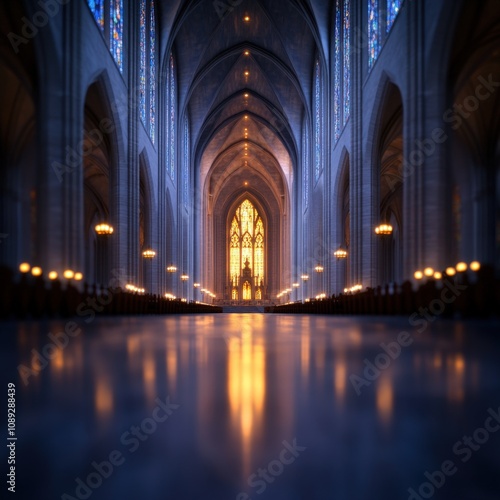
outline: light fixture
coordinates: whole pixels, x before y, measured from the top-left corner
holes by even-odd
[[[248,98],[249,96],[248,92],[247,94],[246,92],[244,95],[245,98]]]
[[[142,256],[146,259],[152,259],[156,256],[156,252],[154,250],[150,249],[147,249],[142,252]]]
[[[293,282],[292,287],[297,288],[301,285],[298,283],[294,283]]]
[[[201,286],[200,283],[195,283],[192,285],[196,288],[199,288]]]
[[[187,274],[183,273],[180,277],[180,278],[182,281],[186,281],[190,278],[189,277]]]
[[[73,278],[75,274],[74,271],[70,270],[71,269],[66,269],[63,273],[64,278],[68,279],[72,279]]]
[[[302,274],[301,277],[302,280],[305,281],[309,280],[309,276],[306,274]]]
[[[83,278],[83,274],[80,272],[76,272],[74,275],[74,279],[77,281],[81,281]]]
[[[320,265],[316,265],[318,266],[315,266],[315,271],[318,273],[322,273],[324,271],[324,267]]]
[[[424,274],[426,277],[430,277],[434,275],[434,269],[430,267],[424,269]]]
[[[250,55],[250,51],[249,50],[245,50],[244,53],[245,57],[246,56]]]
[[[347,251],[345,250],[341,247],[339,247],[334,253],[334,255],[338,260],[347,258]]]
[[[441,280],[442,278],[442,273],[440,272],[435,272],[434,275],[434,279],[437,280]]]
[[[248,23],[248,21],[249,23],[251,19],[249,15],[245,15],[243,18],[243,21]]]
[[[30,264],[26,263],[21,263],[19,266],[19,271],[22,273],[27,273],[29,272],[31,268]]]
[[[465,262],[461,262],[456,265],[456,271],[459,272],[463,272],[467,271],[468,266],[467,265]]]
[[[423,273],[420,271],[416,271],[414,274],[414,278],[417,280],[421,280],[423,277]]]
[[[48,273],[48,277],[50,280],[54,280],[58,278],[58,273],[56,271],[52,271]]]
[[[114,228],[110,225],[107,223],[100,223],[95,226],[95,230],[98,235],[110,235],[114,232]]]
[[[244,76],[247,77],[248,77],[250,73],[249,72],[248,70],[244,72]]]
[[[386,223],[382,224],[381,224],[375,228],[375,233],[378,235],[388,235],[392,234],[393,230],[393,227],[389,224],[384,224]]]
[[[448,267],[445,271],[448,276],[454,276],[456,273],[456,269],[453,267]]]
[[[481,265],[478,261],[474,261],[470,263],[470,269],[475,272],[479,271],[481,267]]]
[[[40,276],[42,275],[42,271],[41,267],[36,266],[31,269],[31,274],[36,277]]]
[[[167,272],[172,273],[176,272],[177,271],[177,267],[172,264],[171,264],[166,268]]]

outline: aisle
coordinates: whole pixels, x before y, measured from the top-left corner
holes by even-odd
[[[439,499],[483,500],[499,498],[498,454],[500,433],[493,431],[500,420],[500,367],[498,342],[494,340],[499,325],[465,324],[454,322],[429,323],[422,334],[405,319],[289,316],[235,313],[214,315],[125,318],[76,319],[72,325],[62,321],[2,324],[2,360],[4,383],[16,382],[16,485],[21,499],[159,500],[244,500],[260,498],[274,500],[386,500],[410,498],[409,487],[415,490],[414,500],[432,492]],[[447,474],[438,472],[447,460]]]

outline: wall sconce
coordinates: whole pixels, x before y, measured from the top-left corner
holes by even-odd
[[[114,230],[112,226],[107,223],[101,223],[97,225],[96,224],[95,229],[96,233],[99,235],[105,236],[113,234]]]
[[[388,224],[381,224],[375,228],[375,233],[378,235],[391,235],[393,231],[393,229],[392,225]]]
[[[142,254],[145,259],[151,259],[155,258],[156,254],[157,253],[153,250],[151,249],[147,249],[143,251]]]

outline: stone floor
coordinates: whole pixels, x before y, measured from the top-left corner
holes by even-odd
[[[90,315],[70,321],[2,323],[1,361],[5,393],[8,381],[16,383],[16,499],[171,500],[376,500],[409,499],[498,500],[500,496],[500,323],[438,321],[410,326],[407,318],[369,318],[244,314],[94,319]]]

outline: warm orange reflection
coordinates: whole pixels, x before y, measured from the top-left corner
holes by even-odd
[[[301,341],[301,364],[302,376],[306,379],[308,375],[309,371],[310,357],[310,334],[309,330],[302,332]]]
[[[57,349],[54,354],[54,355],[52,359],[52,364],[51,366],[57,371],[61,371],[64,367],[64,359],[63,350],[61,349]]]
[[[376,394],[376,400],[377,408],[379,416],[383,423],[388,424],[391,420],[393,409],[393,394],[392,379],[388,376],[382,376],[379,381],[377,385]]]
[[[104,418],[108,417],[112,411],[114,402],[113,399],[113,393],[109,381],[102,378],[96,380],[95,394],[94,399],[95,405],[95,409],[99,417]]]
[[[177,364],[178,366],[176,345],[175,340],[167,339],[166,354],[167,375],[169,390],[174,394],[175,394],[177,379]]]
[[[347,373],[347,368],[344,357],[341,357],[335,360],[334,377],[335,394],[340,403],[343,399],[345,394]]]
[[[261,421],[264,407],[266,389],[265,368],[265,350],[261,342],[254,339],[250,324],[245,322],[241,326],[241,340],[233,336],[228,339],[228,395],[231,412],[232,423],[241,437],[242,441],[244,468],[250,463],[250,452],[252,436]]]
[[[462,354],[457,354],[447,356],[447,372],[446,376],[447,384],[447,396],[450,401],[459,403],[463,401],[464,397],[465,372],[466,368],[466,364]]]
[[[143,370],[143,378],[145,390],[146,398],[148,402],[152,402],[156,396],[155,392],[156,392],[155,386],[156,380],[156,365],[154,356],[151,352],[147,352],[144,359]]]

